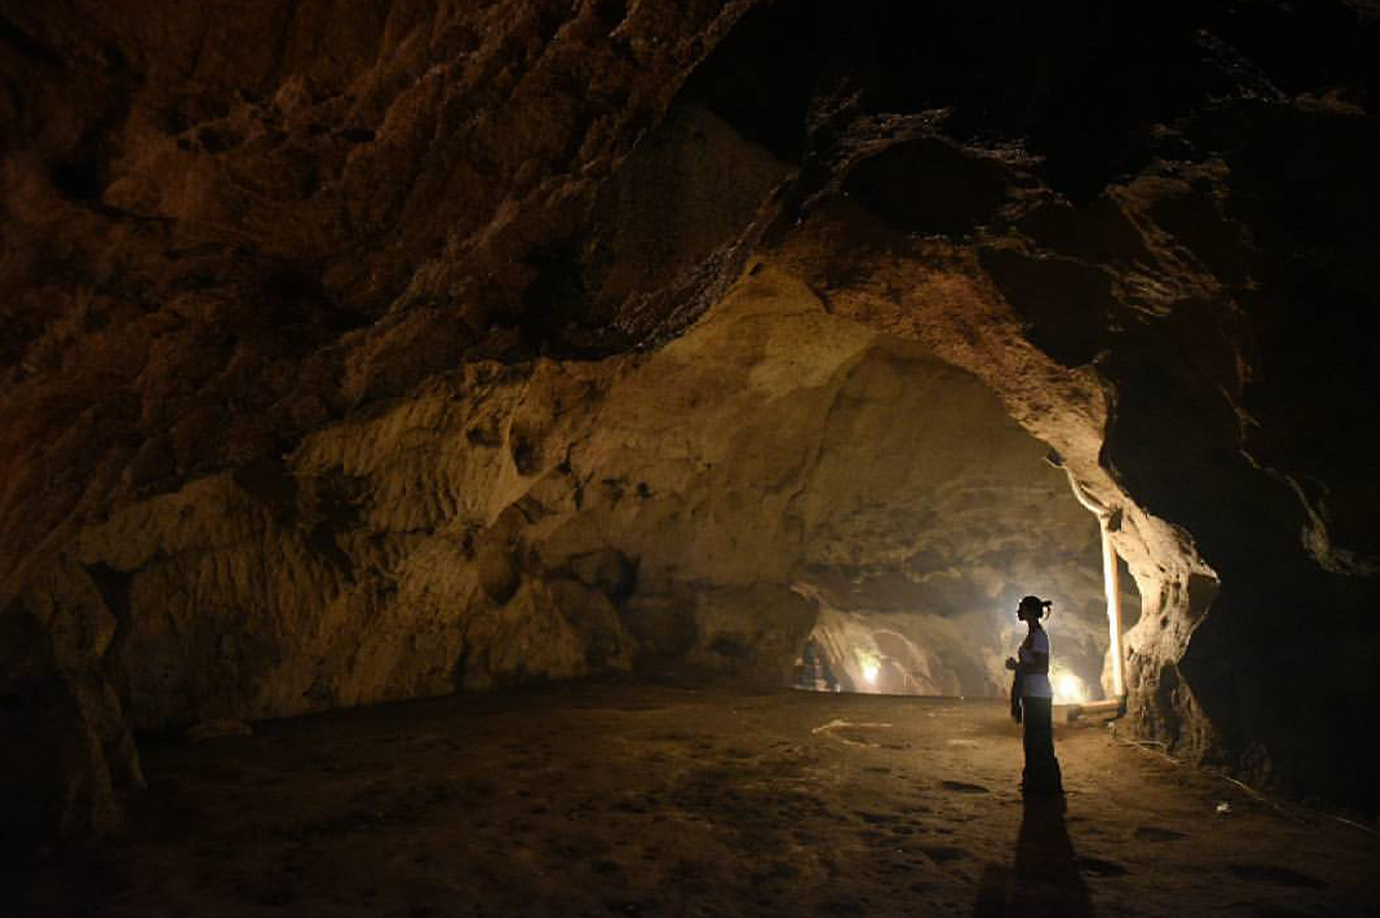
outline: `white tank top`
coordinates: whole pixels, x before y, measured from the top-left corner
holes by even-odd
[[[1051,658],[1050,644],[1047,633],[1041,628],[1034,628],[1022,643],[1018,652],[1020,663],[1034,663],[1034,652],[1044,652],[1047,660]],[[1044,698],[1053,698],[1053,691],[1047,673],[1027,673],[1023,675],[1022,692],[1025,696]]]

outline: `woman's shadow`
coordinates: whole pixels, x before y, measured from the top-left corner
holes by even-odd
[[[975,918],[992,918],[1007,915],[1035,918],[1039,916],[1058,916],[1062,918],[1093,918],[1095,912],[1064,821],[1065,801],[1063,796],[1026,798],[1015,853],[1014,866],[989,865],[983,872],[974,913]]]

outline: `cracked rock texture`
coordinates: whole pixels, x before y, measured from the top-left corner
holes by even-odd
[[[82,531],[73,568],[105,572],[127,608],[127,634],[109,659],[135,729],[160,732],[203,722],[250,719],[600,672],[681,665],[749,681],[783,685],[820,605],[869,612],[901,612],[962,636],[925,663],[929,691],[992,695],[1003,685],[1002,655],[1014,642],[1007,612],[1028,584],[1038,583],[1068,606],[1066,659],[1096,684],[1106,644],[1096,525],[1042,458],[1045,449],[1005,414],[999,401],[977,379],[905,343],[828,315],[807,288],[761,263],[689,332],[651,355],[578,362],[472,363],[373,414],[313,432],[288,458],[198,480],[177,492],[139,502]]]
[[[1013,3],[629,2],[186,3],[175,8],[123,2],[0,5],[0,711],[7,832],[20,841],[99,832],[118,819],[117,795],[141,783],[132,734],[467,689],[640,669],[694,670],[782,684],[819,616],[911,615],[918,635],[961,632],[964,652],[929,649],[936,685],[988,685],[1012,597],[1047,591],[1069,612],[1062,647],[1090,684],[1100,667],[1096,525],[1042,458],[1049,448],[1106,512],[1141,605],[1128,637],[1129,717],[1146,736],[1271,788],[1375,814],[1369,759],[1351,736],[1373,708],[1380,543],[1373,522],[1377,276],[1377,15],[1372,3],[1067,4],[1052,12]]]

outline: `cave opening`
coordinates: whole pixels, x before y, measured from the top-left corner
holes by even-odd
[[[912,495],[931,502],[907,509],[932,523],[909,557],[901,547],[855,546],[855,551],[901,559],[891,564],[833,566],[817,561],[807,564],[791,588],[816,606],[817,620],[795,655],[792,683],[794,688],[825,692],[974,697],[995,697],[1009,690],[1009,677],[1000,662],[1022,636],[1012,614],[1019,597],[1030,592],[1053,598],[1056,611],[1048,625],[1057,649],[1051,673],[1057,704],[1087,710],[1124,704],[1125,682],[1122,636],[1140,618],[1139,593],[1126,562],[1117,555],[1109,533],[1120,521],[1085,492],[1070,472],[1064,492],[1055,487],[1066,471],[1060,456],[1027,434],[1023,444],[1013,421],[995,448],[1025,455],[1029,466],[985,477],[981,469],[992,451],[984,444],[964,442],[961,431],[934,429],[929,432],[965,454],[956,474],[982,480],[982,484],[928,481],[930,489]],[[989,544],[964,545],[935,520],[954,511],[965,517],[969,534],[980,530]],[[1039,510],[1015,496],[1027,488],[1043,495]],[[941,496],[962,489],[964,508],[958,512]],[[1081,533],[1069,511],[1074,505],[1088,511]],[[1100,571],[1100,606],[1089,572]],[[903,412],[897,424],[914,423],[915,409]],[[1042,534],[1038,539],[1023,538],[1019,533],[1033,528]],[[1090,532],[1098,550],[1088,548]],[[1042,463],[1033,456],[1046,448]]]

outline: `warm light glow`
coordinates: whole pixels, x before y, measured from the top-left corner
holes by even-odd
[[[1086,701],[1086,693],[1082,681],[1075,674],[1064,672],[1057,675],[1054,680],[1055,701],[1062,704],[1079,703]]]
[[[876,661],[867,661],[863,663],[862,670],[865,681],[869,684],[875,685],[879,671],[879,667]]]

